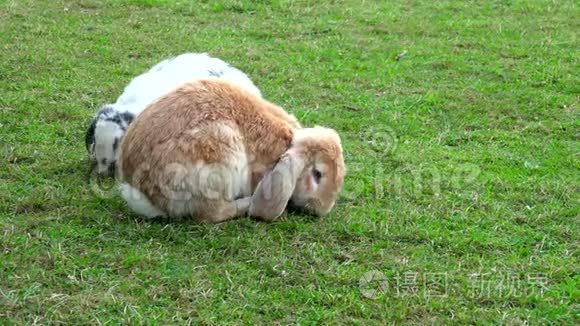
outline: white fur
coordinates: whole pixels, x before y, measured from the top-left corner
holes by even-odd
[[[144,194],[137,189],[126,183],[122,183],[120,187],[121,195],[127,203],[130,209],[131,209],[138,214],[144,217],[151,218],[165,216],[163,212],[154,207]]]
[[[161,96],[166,94],[178,87],[196,78],[202,78],[215,76],[211,73],[222,73],[219,77],[238,84],[254,94],[261,96],[261,92],[252,82],[246,74],[223,61],[217,58],[213,58],[205,53],[186,53],[174,58],[167,59],[157,64],[147,72],[133,79],[124,91],[115,104],[116,107],[128,111],[137,115],[144,110],[146,106]]]
[[[108,172],[109,166],[111,164],[115,164],[118,155],[113,151],[115,140],[119,142],[118,146],[120,146],[120,140],[125,133],[119,125],[110,121],[101,120],[97,122],[95,130],[95,142],[94,149],[95,157],[97,160],[97,172],[100,174],[104,174]]]
[[[211,57],[205,53],[186,53],[176,57],[164,60],[154,66],[148,71],[134,78],[126,87],[116,103],[109,105],[116,113],[128,112],[136,117],[150,104],[161,96],[165,95],[180,86],[196,78],[216,77],[216,76],[237,83],[255,95],[261,96],[261,92],[253,83],[246,74],[220,59]],[[94,136],[94,147],[95,153],[91,153],[96,161],[99,173],[107,173],[110,162],[116,162],[119,156],[119,150],[114,151],[113,144],[118,137],[120,141],[125,131],[119,126],[115,126],[114,122],[99,122],[96,126]]]

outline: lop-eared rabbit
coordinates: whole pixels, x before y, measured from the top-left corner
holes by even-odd
[[[148,71],[136,77],[128,84],[119,98],[114,104],[107,104],[101,107],[95,116],[86,134],[85,144],[91,160],[96,162],[97,172],[102,175],[114,175],[116,168],[116,163],[118,156],[118,148],[127,128],[134,118],[142,112],[153,101],[195,78],[218,77],[234,82],[238,84],[257,96],[261,96],[261,93],[246,74],[222,60],[212,57],[205,53],[185,53],[173,58],[166,59],[154,66]]]
[[[294,117],[281,108],[232,83],[217,79],[202,79],[186,84],[150,105],[129,127],[121,145],[120,166],[121,192],[129,207],[138,214],[147,217],[163,216],[192,218],[200,221],[221,222],[246,214],[267,220],[274,220],[281,215],[289,202],[316,215],[324,215],[331,210],[342,187],[345,171],[340,137],[334,130],[322,127],[301,128]]]

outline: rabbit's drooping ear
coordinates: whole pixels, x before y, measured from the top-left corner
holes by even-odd
[[[97,120],[95,117],[91,123],[89,127],[85,136],[85,142],[86,148],[89,154],[92,155],[94,143],[95,143],[95,132]]]
[[[303,156],[297,150],[289,149],[281,158],[272,171],[268,172],[259,183],[252,197],[249,210],[249,215],[262,218],[266,220],[274,220],[282,214],[295,189],[297,181],[306,164]]]

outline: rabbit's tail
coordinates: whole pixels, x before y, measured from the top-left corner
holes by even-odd
[[[130,209],[131,209],[138,214],[145,217],[150,218],[165,216],[165,214],[153,205],[145,195],[140,191],[127,183],[122,183],[120,187],[121,187],[121,195],[125,200]]]

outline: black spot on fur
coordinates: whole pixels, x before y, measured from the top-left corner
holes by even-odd
[[[108,175],[111,176],[115,175],[116,166],[116,162],[114,161],[110,163],[107,169]]]
[[[109,121],[121,126],[121,117],[117,114],[114,115],[106,118],[105,117],[104,121]]]
[[[128,112],[124,112],[120,113],[116,112],[114,114],[103,119],[104,121],[108,121],[118,125],[124,132],[126,129],[133,120],[134,119],[134,115]]]
[[[115,140],[113,144],[113,151],[116,152],[118,148],[119,142],[119,138],[115,138]]]
[[[220,77],[223,76],[223,71],[208,70],[210,76],[216,77]]]
[[[127,126],[132,123],[132,122],[134,119],[134,115],[128,112],[124,112],[120,114],[121,119],[125,122]]]
[[[109,117],[113,115],[114,115],[114,110],[111,106],[107,105],[103,106],[97,113],[97,118],[101,119]]]
[[[85,143],[87,151],[90,155],[90,149],[95,142],[95,138],[94,140],[95,135],[95,131],[97,120],[98,119],[94,119],[88,129],[85,138]]]

